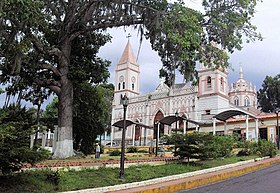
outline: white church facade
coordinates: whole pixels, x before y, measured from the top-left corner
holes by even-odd
[[[250,131],[250,137],[255,138],[258,134],[258,121],[257,116],[261,115],[257,108],[257,94],[256,87],[251,83],[244,80],[242,68],[240,68],[239,80],[229,86],[227,70],[219,69],[211,69],[201,64],[198,69],[198,85],[194,86],[189,83],[176,84],[169,88],[165,83],[163,79],[159,80],[159,84],[153,92],[142,95],[140,93],[140,67],[137,62],[129,41],[128,42],[116,67],[115,76],[115,85],[114,98],[112,110],[112,124],[123,119],[123,106],[120,99],[125,95],[129,98],[129,103],[127,107],[127,119],[149,126],[151,128],[146,128],[133,125],[128,127],[126,133],[126,140],[127,144],[148,145],[156,138],[158,127],[160,135],[170,135],[176,127],[179,132],[185,133],[186,132],[198,131],[211,132],[222,134],[229,134],[237,130],[235,125],[230,129],[225,129],[225,124],[215,120],[214,116],[224,111],[231,109],[242,109],[242,111],[247,112],[255,118],[249,120],[244,118],[243,123],[247,122],[247,138]],[[175,113],[200,124],[181,121],[176,122],[170,126],[166,125],[158,125],[159,120],[166,116],[175,115]],[[112,127],[111,137],[111,141],[120,144],[122,132],[120,128]],[[232,125],[228,120],[228,128]],[[215,126],[215,131],[212,130]],[[213,126],[213,119],[215,123]]]

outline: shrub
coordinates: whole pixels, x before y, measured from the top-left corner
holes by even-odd
[[[145,150],[141,149],[143,150],[139,150],[136,152],[141,153],[149,153],[147,152],[149,151]]]
[[[63,169],[58,169],[55,171],[50,170],[47,172],[46,173],[47,180],[57,186],[58,186],[64,173]]]
[[[264,140],[259,140],[257,143],[256,154],[257,154],[261,157],[267,156],[274,157],[276,155],[277,147],[276,149],[276,144],[270,141]]]
[[[119,150],[112,150],[114,151],[110,151],[108,152],[109,156],[117,156],[121,155],[121,151]]]
[[[207,141],[205,141],[205,151],[208,158],[229,157],[230,157],[233,148],[234,140],[232,137],[228,136],[213,136],[213,138]]]
[[[22,164],[26,162],[33,164],[37,162],[49,158],[50,154],[47,150],[41,149],[37,149],[35,145],[33,149],[30,149],[30,136],[33,132],[33,128],[36,123],[33,114],[37,111],[28,110],[15,105],[12,105],[6,108],[0,109],[0,169],[4,175],[12,172],[17,171],[21,168]]]
[[[127,153],[135,153],[139,150],[135,147],[132,146],[127,148]]]

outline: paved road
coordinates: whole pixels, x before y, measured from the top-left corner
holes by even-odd
[[[255,172],[254,172],[238,177],[234,178],[230,180],[224,181],[209,185],[200,187],[194,189],[177,192],[180,193],[280,193],[280,164],[278,164]]]

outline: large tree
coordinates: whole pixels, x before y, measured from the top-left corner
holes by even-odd
[[[264,81],[263,80],[262,88],[258,91],[257,95],[259,107],[265,112],[275,112],[277,108],[278,110],[280,107],[280,74],[279,74],[274,77],[268,76],[267,75]]]
[[[215,0],[204,0],[203,5],[205,9],[204,13],[184,7],[183,3],[179,0],[171,4],[166,0],[46,0],[2,0],[0,4],[0,25],[1,83],[9,83],[9,92],[14,94],[20,92],[23,97],[37,90],[45,94],[55,93],[58,97],[59,103],[58,123],[59,131],[57,146],[54,156],[60,158],[73,156],[73,138],[72,134],[73,121],[73,83],[77,79],[81,79],[96,83],[104,81],[107,75],[103,73],[100,79],[99,68],[108,68],[108,62],[96,57],[95,53],[109,38],[100,33],[107,28],[134,25],[145,37],[150,39],[153,49],[157,50],[162,58],[164,68],[167,72],[175,68],[179,68],[186,78],[190,78],[194,68],[194,63],[198,61],[224,68],[228,65],[228,59],[223,50],[233,52],[235,48],[240,49],[242,44],[242,37],[244,33],[249,40],[260,38],[251,22],[257,0],[228,0],[223,1]],[[77,48],[87,51],[90,47],[93,53],[81,51],[79,56]]]
[[[85,155],[92,153],[94,147],[94,143],[98,135],[102,135],[105,131],[111,124],[111,103],[112,105],[114,86],[111,84],[105,85],[93,86],[88,83],[83,83],[78,86],[74,86],[74,100],[73,129],[74,145],[74,149],[82,151]]]

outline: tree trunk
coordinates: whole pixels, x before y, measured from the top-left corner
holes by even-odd
[[[59,65],[58,69],[62,75],[61,78],[61,83],[60,92],[56,94],[58,94],[58,100],[59,104],[58,111],[58,129],[56,146],[54,151],[53,158],[65,158],[70,157],[74,155],[73,146],[73,90],[73,86],[72,81],[68,78],[71,47],[71,43],[68,39],[61,45],[62,54],[59,61]]]
[[[73,128],[72,123],[72,116],[73,102],[72,104],[73,98],[73,86],[70,80],[66,80],[68,81],[61,87],[61,91],[59,96],[58,97],[59,101],[58,116],[59,117],[58,124],[58,137],[57,139],[55,151],[53,155],[53,158],[65,158],[70,157],[74,155],[73,146],[73,136],[72,132]]]

